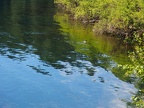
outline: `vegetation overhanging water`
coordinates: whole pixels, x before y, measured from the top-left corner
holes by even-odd
[[[107,0],[103,1],[99,0],[89,0],[91,1],[83,0],[55,0],[55,2],[60,9],[65,10],[65,12],[70,12],[68,13],[72,14],[74,19],[78,19],[85,23],[89,22],[90,23],[94,23],[93,31],[97,33],[103,34],[107,33],[112,35],[116,35],[120,38],[125,39],[125,42],[128,43],[134,44],[134,51],[130,51],[129,53],[129,57],[132,63],[133,64],[119,65],[119,67],[121,67],[126,71],[126,75],[134,77],[138,77],[137,85],[140,85],[140,93],[138,93],[138,96],[133,97],[133,102],[136,106],[134,107],[144,107],[144,85],[143,87],[144,81],[144,1],[142,0],[120,0],[122,1],[116,0]]]

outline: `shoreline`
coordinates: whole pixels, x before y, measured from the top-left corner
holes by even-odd
[[[117,23],[121,23],[119,20],[119,22],[111,23],[112,22],[108,23],[109,19],[107,19],[106,22],[104,18],[102,19],[100,15],[98,16],[99,15],[95,16],[97,15],[91,17],[89,16],[76,16],[76,12],[72,10],[74,9],[78,7],[79,6],[68,8],[68,6],[67,5],[59,2],[58,4],[56,1],[55,5],[57,9],[61,10],[67,14],[71,17],[71,19],[80,21],[81,23],[88,24],[92,24],[93,26],[93,27],[92,31],[97,34],[101,34],[108,35],[106,34],[110,35],[115,36],[124,40],[125,39],[129,39],[129,40],[133,39],[134,35],[137,34],[140,36],[142,36],[144,32],[144,28],[140,27],[136,28],[134,25],[130,25],[122,27],[116,25]],[[121,22],[123,23],[125,22]]]

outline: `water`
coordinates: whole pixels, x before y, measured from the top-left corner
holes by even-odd
[[[13,0],[1,0],[0,3],[0,70],[0,108],[124,108],[128,107],[128,103],[131,102],[131,98],[137,90],[134,85],[130,83],[129,79],[124,76],[124,72],[117,67],[117,64],[124,64],[128,62],[127,53],[127,47],[123,45],[120,41],[114,38],[105,36],[95,36],[91,31],[91,27],[81,25],[73,21],[69,20],[67,15],[57,12],[51,7],[52,3],[47,0],[23,0],[19,1]]]

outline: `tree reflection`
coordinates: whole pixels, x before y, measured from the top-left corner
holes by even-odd
[[[53,18],[55,13],[54,4],[53,0],[23,0],[19,1],[13,0],[2,0],[0,5],[0,20],[0,54],[6,56],[11,59],[16,60],[24,61],[27,59],[25,55],[31,54],[35,54],[39,56],[42,61],[45,61],[51,64],[52,63],[56,62],[61,59],[65,59],[69,52],[74,49],[73,47],[66,42],[65,42],[64,38],[60,33],[59,29],[60,27],[57,22],[55,22]],[[38,71],[38,68],[32,68]],[[43,73],[41,72],[39,68],[39,72]]]
[[[12,0],[1,0],[0,19],[0,54],[6,56],[11,59],[15,60],[19,60],[20,62],[29,60],[29,55],[33,56],[34,55],[38,55],[37,59],[44,63],[52,66],[57,69],[59,69],[67,74],[71,75],[73,72],[77,71],[82,73],[86,73],[91,76],[93,76],[97,70],[96,71],[96,67],[101,67],[107,70],[112,70],[114,63],[112,59],[117,53],[113,57],[107,56],[118,46],[114,44],[109,40],[103,40],[101,39],[95,40],[95,38],[87,35],[83,30],[83,28],[77,28],[80,26],[70,26],[74,28],[73,30],[77,29],[76,36],[68,34],[72,36],[65,36],[61,28],[66,23],[60,24],[54,19],[55,11],[54,4],[53,0],[24,0],[20,1]],[[50,73],[41,68],[37,67],[39,66],[27,65],[37,72],[42,73]],[[76,32],[70,30],[71,34]],[[86,43],[80,41],[84,41],[87,40]],[[97,45],[96,41],[100,41]],[[120,61],[121,59],[116,60]],[[101,37],[96,37],[99,38]]]

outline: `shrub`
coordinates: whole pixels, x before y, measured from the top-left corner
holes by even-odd
[[[55,0],[55,3],[59,3],[63,4],[66,8],[66,10],[71,12],[74,16],[75,19],[82,19],[91,20],[89,19],[99,20],[98,23],[95,23],[94,30],[95,32],[102,33],[120,34],[122,35],[131,37],[135,31],[137,31],[143,29],[144,25],[144,0]]]

